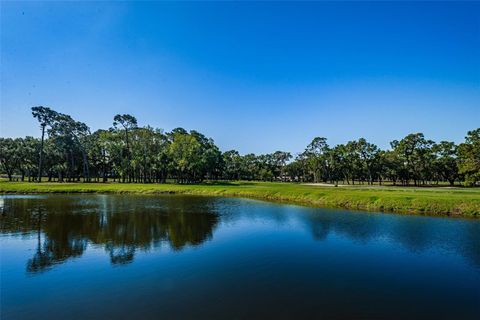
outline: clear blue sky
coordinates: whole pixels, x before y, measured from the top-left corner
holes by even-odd
[[[480,3],[470,2],[388,2],[220,3],[84,2],[80,3],[58,2],[1,2],[1,136],[39,136],[39,127],[30,114],[30,106],[44,105],[69,114],[94,129],[110,127],[115,113],[132,113],[142,126],[147,124],[169,130],[179,126],[200,131],[213,138],[223,151],[234,148],[242,152],[302,151],[314,136],[326,136],[332,145],[363,137],[385,148],[389,142],[412,132],[423,132],[431,139],[461,142],[468,130],[480,127]]]

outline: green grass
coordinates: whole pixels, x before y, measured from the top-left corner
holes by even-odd
[[[36,183],[0,181],[0,194],[11,193],[27,194],[32,193],[117,193],[156,194],[167,193],[201,195],[251,198],[285,202],[320,207],[329,207],[404,213],[413,213],[435,215],[450,215],[480,217],[480,189],[453,188],[373,187],[362,186],[350,187],[333,187],[317,186],[288,183],[244,182],[200,184],[192,185],[164,184],[85,183]]]

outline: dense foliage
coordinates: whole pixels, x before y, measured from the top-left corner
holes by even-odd
[[[235,150],[221,152],[213,140],[196,131],[177,128],[168,133],[148,126],[139,128],[135,117],[127,114],[115,116],[110,129],[91,132],[87,125],[46,107],[34,107],[31,114],[40,122],[41,138],[0,138],[0,170],[11,180],[41,181],[40,176],[46,177],[50,181],[115,181],[145,183],[161,183],[171,178],[180,183],[193,183],[205,180],[246,180],[344,183],[348,184],[363,183],[370,184],[388,182],[405,185],[447,182],[452,186],[456,182],[471,186],[480,184],[480,128],[468,132],[465,142],[457,146],[453,142],[443,141],[437,143],[426,139],[422,133],[410,134],[398,141],[391,141],[391,150],[382,150],[362,138],[334,146],[329,146],[325,137],[315,137],[304,151],[293,158],[290,152],[277,151],[271,154],[258,155],[252,154],[241,155]]]

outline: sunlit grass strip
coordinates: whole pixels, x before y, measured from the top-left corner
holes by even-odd
[[[0,193],[117,193],[148,194],[160,194],[165,193],[238,197],[242,197],[284,202],[321,207],[330,207],[404,213],[415,213],[435,215],[454,215],[476,217],[480,217],[480,189],[418,188],[370,187],[359,186],[355,187],[324,187],[287,183],[240,182],[236,183],[184,185],[172,184],[145,184],[99,183],[29,183],[0,181]]]

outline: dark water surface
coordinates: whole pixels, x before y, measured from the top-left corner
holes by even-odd
[[[144,196],[77,195],[73,196],[0,196],[1,319],[319,319],[480,319],[480,221],[474,220],[356,212],[343,210],[318,209],[238,199],[182,196]]]

